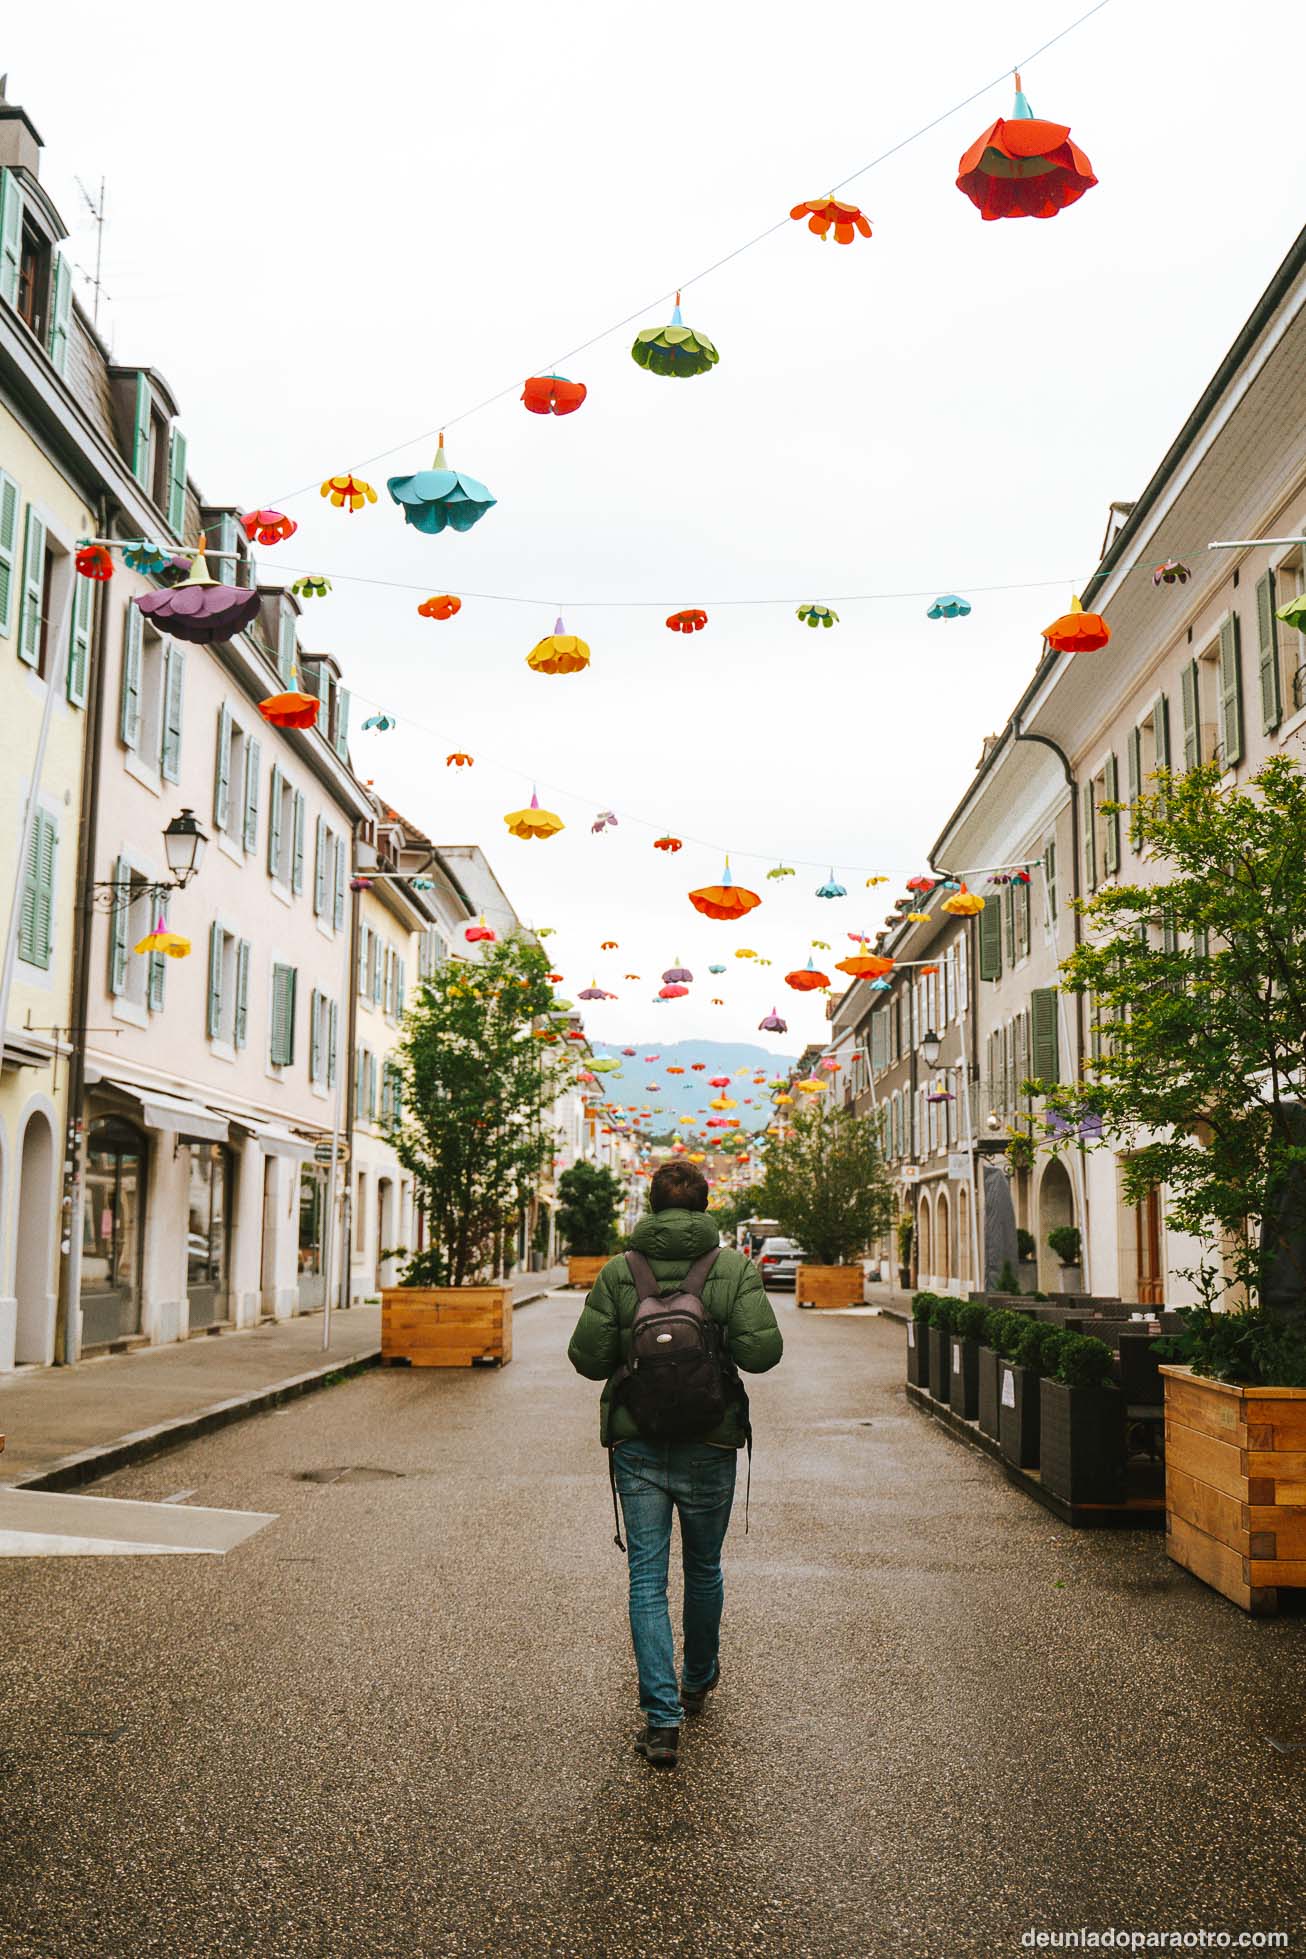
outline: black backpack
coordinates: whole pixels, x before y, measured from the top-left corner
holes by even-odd
[[[642,1438],[655,1442],[676,1443],[701,1440],[717,1428],[731,1403],[739,1403],[752,1463],[747,1394],[730,1354],[727,1330],[705,1311],[701,1292],[721,1250],[716,1246],[694,1262],[674,1294],[661,1296],[657,1278],[643,1255],[630,1249],[624,1254],[636,1287],[636,1305],[627,1358],[614,1374],[610,1408],[624,1402]],[[609,1450],[615,1515],[617,1511],[614,1464]],[[622,1548],[619,1516],[616,1543]]]

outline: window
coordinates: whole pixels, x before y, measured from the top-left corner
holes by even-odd
[[[269,1019],[269,1059],[272,1066],[285,1067],[293,1064],[294,1055],[295,1008],[298,970],[285,964],[273,963],[271,978],[271,999]]]
[[[149,771],[177,782],[180,778],[185,653],[183,647],[155,632],[133,604],[127,604],[124,619],[124,638],[120,693],[120,738],[125,748]]]
[[[1108,877],[1116,875],[1120,867],[1120,817],[1118,809],[1107,807],[1118,802],[1119,792],[1117,759],[1113,751],[1106,758],[1102,769],[1094,784],[1094,798],[1098,819],[1098,846],[1104,874]]]
[[[401,1071],[395,1063],[388,1059],[383,1064],[381,1076],[380,1115],[381,1125],[387,1129],[398,1124],[402,1119],[402,1080]]]
[[[245,1047],[247,1038],[249,979],[251,952],[250,942],[239,938],[216,919],[210,927],[206,1026],[209,1039],[233,1050]]]
[[[382,963],[381,958],[382,946],[377,934],[374,929],[370,935],[369,948],[369,968],[367,992],[374,1006],[380,1005],[382,997]]]
[[[956,956],[955,949],[951,947],[945,952],[943,979],[944,1007],[944,1020],[949,1023],[956,1017]]]
[[[431,926],[422,933],[419,943],[418,965],[419,979],[431,978],[448,956],[448,944],[437,928]]]
[[[1060,1080],[1057,988],[1041,988],[1031,992],[1029,1012],[1031,1075],[1038,1080],[1056,1081]]]
[[[355,1052],[354,1073],[353,1118],[355,1123],[371,1122],[375,1119],[376,1107],[376,1076],[375,1057],[371,1051],[363,1047],[358,1047]]]
[[[233,719],[225,702],[219,712],[215,769],[214,826],[247,851],[254,846],[248,839],[250,824],[250,796],[254,797],[254,828],[257,824],[257,759],[260,748]]]
[[[84,706],[86,701],[92,625],[95,601],[95,582],[80,576],[74,576],[68,653],[65,684],[68,701],[75,706]]]
[[[305,800],[303,794],[292,787],[278,765],[274,763],[271,773],[269,804],[268,871],[275,882],[295,894],[302,892],[305,824]]]
[[[1030,889],[1028,881],[1017,880],[1012,886],[1017,958],[1024,958],[1030,953],[1031,926]]]
[[[1181,673],[1181,694],[1185,770],[1216,759],[1225,767],[1234,767],[1243,754],[1243,716],[1241,670],[1240,622],[1237,613],[1230,613],[1222,623],[1217,638],[1197,660],[1188,661]]]
[[[47,676],[48,642],[54,555],[50,547],[46,524],[29,502],[26,513],[17,652],[20,659],[43,678]]]
[[[15,305],[20,316],[38,338],[45,339],[50,288],[51,248],[48,242],[28,216],[22,218],[18,278]]]
[[[1097,865],[1097,792],[1095,783],[1089,782],[1083,786],[1081,793],[1081,814],[1083,865],[1085,889],[1090,892],[1096,889],[1098,880]]]
[[[1283,704],[1290,714],[1306,706],[1306,634],[1275,618],[1272,622],[1278,647]],[[1302,549],[1298,547],[1284,558],[1274,570],[1272,581],[1272,613],[1301,595],[1306,588]],[[1258,587],[1258,619],[1260,601]]]
[[[338,1023],[337,1003],[320,990],[314,989],[311,998],[309,1036],[310,1040],[309,1077],[313,1084],[328,1088],[334,1085],[336,1074]]]
[[[35,814],[24,870],[19,909],[17,957],[27,964],[48,970],[51,965],[58,827],[54,816],[38,808]]]
[[[114,878],[118,896],[130,891],[129,902],[116,905],[109,923],[109,989],[116,999],[137,1012],[126,1017],[135,1019],[147,1012],[161,1012],[165,1006],[166,955],[159,953],[137,954],[133,948],[161,923],[168,924],[169,906],[167,893],[153,901],[149,889],[153,877],[124,854],[115,861]]]
[[[247,734],[244,741],[243,772],[243,809],[242,846],[245,853],[252,853],[257,849],[259,814],[261,755],[261,743]]]
[[[956,942],[958,1011],[963,1014],[968,1011],[969,1003],[968,948],[968,939],[965,932]]]
[[[361,1256],[365,1253],[367,1228],[367,1206],[366,1202],[367,1184],[367,1173],[360,1170],[357,1177],[357,1194],[355,1202],[354,1227],[354,1245],[356,1253]]]
[[[1232,768],[1241,761],[1244,748],[1241,643],[1241,625],[1239,613],[1231,612],[1221,625],[1217,652],[1219,758],[1225,768]]]
[[[372,935],[371,928],[365,923],[361,923],[359,928],[358,951],[357,990],[360,1002],[370,1006],[369,979]]]
[[[15,479],[0,470],[0,636],[8,637],[12,630],[14,615],[14,595],[18,585],[19,520],[21,509],[21,489]]]

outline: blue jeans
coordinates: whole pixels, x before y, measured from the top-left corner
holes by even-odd
[[[696,1691],[708,1685],[715,1676],[724,1593],[720,1555],[730,1516],[736,1477],[736,1451],[705,1444],[659,1444],[636,1440],[617,1443],[614,1452],[615,1479],[622,1506],[628,1551],[631,1631],[637,1665],[641,1713],[652,1727],[679,1727],[684,1717],[679,1698],[667,1588],[673,1510],[679,1514],[684,1577],[683,1650],[685,1691]]]

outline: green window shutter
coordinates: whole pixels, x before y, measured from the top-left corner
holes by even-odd
[[[1015,922],[1013,894],[1011,885],[1007,884],[989,902],[1001,910],[1004,933],[1005,956],[1008,967],[1014,965],[1016,957],[1015,942]]]
[[[48,342],[48,349],[52,364],[59,375],[64,376],[67,370],[71,314],[72,287],[70,266],[63,253],[58,251],[54,257],[52,276],[51,315]]]
[[[1196,767],[1200,760],[1199,693],[1200,685],[1197,661],[1191,660],[1184,665],[1181,676],[1181,699],[1183,742],[1183,766],[1186,771]]]
[[[1171,763],[1170,733],[1169,726],[1168,697],[1164,694],[1159,694],[1154,700],[1152,714],[1153,721],[1154,765],[1157,770],[1169,770]]]
[[[18,545],[18,524],[21,502],[20,485],[10,476],[0,470],[0,636],[9,636],[13,621],[13,603]],[[0,184],[4,174],[0,173]]]
[[[125,612],[120,702],[120,740],[129,751],[136,751],[139,741],[141,713],[140,699],[143,631],[143,616],[135,604],[129,602]]]
[[[25,866],[19,913],[18,957],[26,963],[48,970],[51,962],[57,829],[54,820],[39,809],[35,816]]]
[[[147,1007],[150,1012],[162,1011],[165,1004],[165,988],[167,956],[158,950],[148,954],[147,996]],[[169,897],[166,893],[161,895],[156,916],[166,926],[169,913]],[[156,921],[151,920],[151,930]]]
[[[285,968],[287,978],[285,988],[285,1038],[284,1043],[285,1065],[292,1065],[294,1060],[294,1044],[297,986],[297,968]]]
[[[886,1066],[887,1038],[887,1018],[883,1010],[873,1014],[871,1021],[871,1053],[870,1060],[872,1073],[877,1074]]]
[[[396,957],[396,1017],[402,1019],[405,1009],[405,963],[402,957]]]
[[[373,1005],[380,1005],[382,997],[382,964],[381,957],[382,947],[377,933],[373,929],[370,945],[370,992]]]
[[[360,995],[366,995],[368,971],[370,930],[368,924],[362,923],[359,931],[357,989]]]
[[[280,613],[278,633],[278,673],[284,687],[289,687],[295,664],[295,649],[296,643],[295,616],[288,604],[283,603]]]
[[[1013,886],[1014,892],[1017,922],[1017,942],[1019,956],[1024,957],[1030,953],[1031,933],[1031,895],[1030,884],[1020,883]]]
[[[282,1065],[284,1056],[286,1025],[287,968],[279,964],[274,964],[272,969],[269,1023],[269,1059],[272,1065]]]
[[[1282,718],[1282,692],[1274,601],[1275,597],[1273,572],[1267,572],[1256,584],[1256,600],[1259,655],[1258,659],[1263,731],[1267,733],[1277,729]]]
[[[17,305],[21,260],[22,217],[22,196],[19,180],[11,170],[0,171],[0,297],[12,307]]]
[[[329,833],[322,816],[318,815],[315,820],[315,865],[313,907],[314,915],[321,916],[327,908],[327,840]]]
[[[224,701],[220,709],[217,726],[214,791],[214,823],[219,830],[226,830],[230,809],[230,757],[232,718],[230,710]]]
[[[1220,736],[1223,766],[1232,768],[1241,760],[1243,753],[1243,722],[1240,615],[1235,612],[1230,614],[1221,625],[1219,639]]]
[[[249,977],[251,954],[251,942],[240,939],[237,949],[236,980],[236,993],[233,1032],[234,1047],[245,1048],[247,1037]]]
[[[85,706],[95,594],[94,582],[75,574],[66,683],[67,698],[73,706]]]
[[[293,838],[291,888],[296,895],[302,892],[304,868],[305,800],[303,793],[295,790],[293,800]]]
[[[1082,846],[1085,889],[1091,892],[1097,887],[1096,806],[1093,783],[1089,782],[1083,786],[1081,794]]]
[[[24,561],[20,613],[18,656],[25,663],[36,669],[40,661],[46,542],[46,526],[29,502],[26,513]]]
[[[222,1021],[222,985],[225,933],[221,925],[215,920],[210,925],[206,1026],[208,1037],[213,1040],[220,1036]]]
[[[119,996],[126,992],[127,976],[127,905],[116,903],[109,917],[109,989],[112,995]],[[115,860],[113,875],[115,901],[121,898],[130,881],[130,869],[125,859],[120,857]]]
[[[996,905],[990,903],[978,914],[979,932],[979,977],[982,981],[1000,979],[1002,971],[1001,932],[1001,919]]]
[[[130,467],[133,475],[149,492],[152,488],[149,480],[150,442],[152,396],[148,378],[144,371],[138,371],[136,378],[131,457]]]
[[[170,640],[166,643],[164,674],[164,711],[161,753],[161,773],[167,780],[178,782],[180,778],[180,757],[184,688],[185,652],[182,643]]]
[[[324,996],[315,988],[311,992],[310,1013],[309,1081],[317,1085],[322,1079],[322,1059],[321,1021]]]
[[[333,909],[332,916],[333,928],[338,931],[343,928],[345,912],[345,898],[348,837],[338,835],[335,840]]]
[[[338,755],[346,759],[348,755],[348,730],[350,699],[350,692],[341,686],[337,688],[337,715],[334,745]]]
[[[369,1050],[366,1056],[366,1109],[369,1122],[374,1122],[376,1117],[376,1062],[374,1056]]]
[[[241,582],[238,578],[237,528],[235,518],[229,511],[218,516],[216,523],[211,525],[207,534],[212,546],[208,554],[214,575],[222,582],[234,585]]]
[[[362,1099],[361,1091],[362,1077],[362,1048],[355,1050],[353,1070],[351,1114],[351,1120],[356,1123],[361,1119]]]
[[[1105,870],[1109,876],[1119,872],[1121,857],[1121,839],[1119,810],[1104,812],[1104,830],[1103,849]],[[1104,777],[1105,802],[1115,804],[1118,800],[1118,766],[1116,757],[1113,751],[1107,758]]]
[[[1136,726],[1130,731],[1127,748],[1127,799],[1131,809],[1140,797],[1142,788],[1142,746],[1141,727]]]
[[[1050,837],[1047,843],[1044,854],[1044,869],[1049,919],[1055,921],[1058,915],[1057,858],[1056,837]]]
[[[183,537],[185,520],[187,438],[175,425],[171,433],[169,453],[167,519],[169,527],[179,539]],[[223,582],[234,582],[225,566],[220,576]]]
[[[328,1011],[327,1074],[327,1087],[333,1087],[336,1080],[338,1052],[338,1005],[334,999],[329,1002]]]
[[[283,779],[278,765],[274,763],[271,771],[268,836],[268,872],[274,877],[278,875],[280,862],[282,825]]]
[[[1033,989],[1030,998],[1030,1029],[1031,1073],[1034,1078],[1045,1081],[1058,1081],[1060,1077],[1058,1030],[1058,1003],[1057,988]]]
[[[246,853],[253,853],[257,847],[261,758],[261,744],[256,740],[247,737],[245,748],[243,846]]]

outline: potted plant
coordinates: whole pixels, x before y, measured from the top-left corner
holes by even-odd
[[[567,1056],[551,1056],[532,1035],[536,1024],[555,1009],[546,957],[539,947],[520,936],[500,939],[476,966],[448,960],[420,984],[409,1005],[396,1055],[402,1092],[389,1133],[398,1157],[413,1177],[430,1242],[404,1269],[399,1286],[382,1290],[382,1358],[416,1365],[459,1366],[511,1360],[512,1293],[499,1279],[507,1239],[551,1160],[555,1143],[546,1121],[571,1070]]]
[[[1081,1235],[1077,1226],[1061,1225],[1051,1229],[1047,1235],[1047,1244],[1060,1261],[1059,1287],[1063,1295],[1082,1291]]]
[[[967,1420],[975,1420],[978,1413],[978,1370],[981,1345],[986,1341],[989,1310],[980,1302],[964,1301],[954,1307],[950,1343],[949,1404],[954,1412]]]
[[[1040,1382],[1040,1471],[1043,1488],[1073,1504],[1117,1504],[1125,1495],[1125,1398],[1113,1380],[1114,1352],[1104,1341],[1079,1333],[1063,1332],[1055,1351],[1053,1371]]]
[[[907,1328],[907,1378],[910,1383],[929,1391],[929,1341],[930,1315],[937,1295],[930,1292],[919,1292],[913,1298]]]
[[[911,1284],[911,1261],[914,1236],[914,1223],[910,1213],[904,1213],[899,1217],[896,1229],[898,1257],[898,1282],[901,1289],[906,1290]]]
[[[947,1406],[949,1399],[950,1363],[950,1341],[955,1311],[960,1302],[951,1296],[936,1296],[931,1309],[929,1343],[929,1390],[934,1400]]]
[[[801,1110],[768,1150],[762,1196],[766,1213],[776,1219],[782,1233],[804,1249],[804,1261],[798,1265],[795,1278],[795,1304],[835,1308],[862,1304],[865,1283],[859,1256],[867,1244],[890,1224],[893,1208],[892,1188],[881,1153],[877,1120],[837,1107]]]
[[[625,1197],[621,1181],[611,1169],[581,1160],[564,1171],[558,1181],[558,1227],[568,1254],[568,1285],[590,1287],[617,1244],[617,1223]]]
[[[1054,1364],[1057,1345],[1065,1337],[1058,1327],[1026,1317],[1014,1344],[1013,1357],[1001,1362],[999,1385],[999,1440],[1003,1458],[1018,1468],[1039,1467],[1040,1439],[1040,1378]]]
[[[1001,1360],[1014,1357],[1015,1346],[1026,1320],[1024,1315],[1009,1309],[990,1308],[987,1315],[984,1342],[979,1346],[977,1360],[977,1421],[982,1432],[995,1442],[999,1440],[999,1379]]]
[[[1033,1262],[1036,1257],[1037,1248],[1035,1236],[1024,1227],[1017,1227],[1016,1234],[1019,1260],[1023,1263]]]

